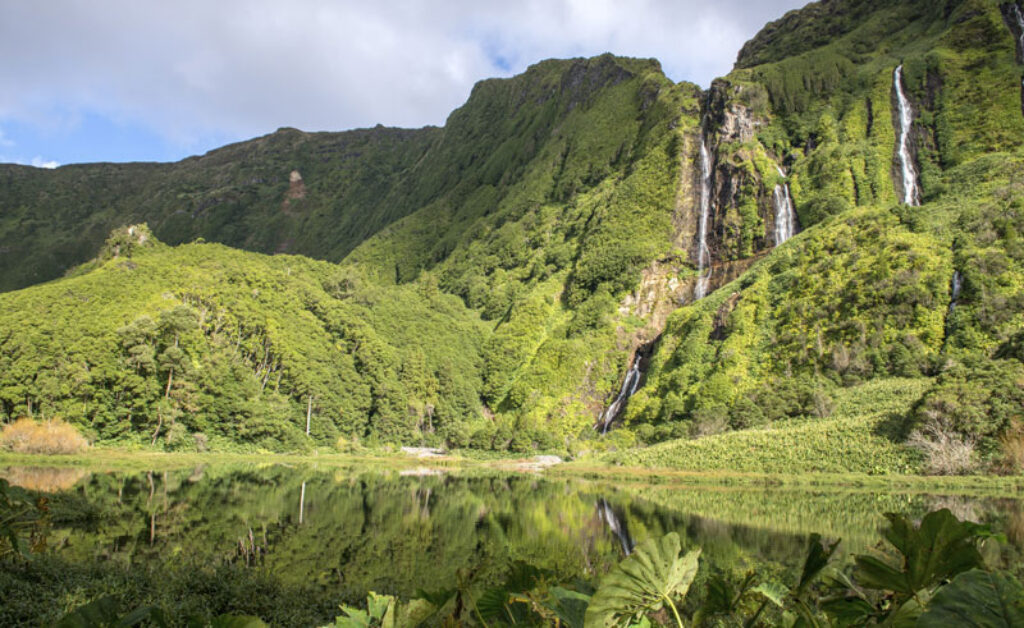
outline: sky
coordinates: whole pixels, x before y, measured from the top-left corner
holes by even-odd
[[[512,75],[543,59],[615,54],[659,59],[668,78],[705,85],[730,70],[740,47],[765,24],[808,0],[64,0],[1,0],[0,9],[0,127],[0,161],[47,167],[94,161],[173,161],[288,126],[310,131],[386,126],[412,127],[442,125],[450,112],[465,102],[475,81]]]

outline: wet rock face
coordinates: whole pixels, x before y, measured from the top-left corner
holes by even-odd
[[[716,80],[712,85],[708,93],[707,110],[712,129],[717,137],[716,145],[725,142],[747,142],[755,138],[757,128],[766,121],[756,118],[750,108],[740,100],[742,88],[737,85],[733,85],[721,80]]]
[[[1013,36],[1016,43],[1016,59],[1018,63],[1024,63],[1024,9],[1016,2],[1004,2],[999,7],[1005,23]]]
[[[713,83],[707,95],[706,131],[714,158],[712,181],[711,214],[708,242],[713,263],[717,265],[750,257],[770,248],[774,243],[770,235],[774,227],[774,206],[772,200],[772,190],[766,187],[759,172],[751,166],[756,151],[757,131],[767,121],[756,114],[746,103],[750,95],[744,93],[744,87],[719,80]]]

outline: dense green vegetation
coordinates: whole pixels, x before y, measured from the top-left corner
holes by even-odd
[[[516,78],[482,81],[442,128],[310,134],[287,130],[175,164],[81,165],[46,172],[12,165],[0,168],[0,288],[14,288],[68,274],[56,281],[0,295],[0,410],[5,423],[23,416],[64,418],[94,440],[181,450],[238,447],[296,451],[369,442],[576,453],[680,439],[668,445],[613,456],[621,463],[757,471],[1020,472],[1024,467],[1024,126],[1015,28],[991,0],[841,0],[812,4],[769,25],[741,50],[735,70],[705,90],[666,79],[656,61],[612,57],[540,62]],[[920,175],[923,206],[901,206],[893,69],[899,64],[914,113],[911,156]],[[711,151],[709,234],[713,293],[692,303],[700,198],[700,142]],[[638,358],[645,370],[641,386],[605,439],[591,429]],[[773,189],[786,184],[791,192],[802,233],[775,249]]]
[[[479,320],[454,297],[412,286],[380,288],[349,269],[296,256],[262,256],[208,243],[165,247],[139,228],[116,235],[108,245],[110,259],[75,277],[3,296],[0,328],[13,331],[3,339],[0,397],[7,420],[20,415],[64,416],[94,438],[131,442],[160,442],[170,449],[201,450],[218,443],[248,443],[266,448],[304,450],[316,442],[334,445],[339,438],[405,441],[446,438],[465,444],[472,424],[481,420],[478,395],[482,328]],[[304,436],[308,410],[312,441]],[[117,238],[132,240],[131,250]]]
[[[672,314],[645,383],[627,412],[634,433],[643,440],[714,434],[723,430],[761,427],[798,417],[831,418],[835,423],[806,424],[797,440],[803,444],[816,428],[824,438],[847,418],[835,406],[843,388],[874,379],[931,376],[934,384],[897,403],[896,416],[882,417],[904,388],[895,380],[862,399],[858,414],[885,420],[880,450],[859,450],[872,436],[869,422],[826,447],[858,469],[913,468],[912,458],[885,455],[885,437],[899,442],[916,430],[929,432],[931,440],[965,444],[1000,468],[1020,469],[1003,462],[1016,446],[1018,425],[1024,418],[1024,382],[1017,337],[1024,322],[1024,259],[1017,235],[1024,226],[1020,185],[1024,135],[1014,43],[995,2],[842,2],[813,5],[772,25],[743,49],[736,71],[726,79],[742,87],[737,100],[767,121],[757,130],[757,142],[790,167],[788,180],[804,232],[706,300]],[[673,446],[680,456],[640,453],[632,460],[688,468],[701,464],[790,470],[818,454],[804,456],[766,431]],[[893,206],[899,181],[893,150],[892,70],[900,62],[917,117],[913,131],[925,203],[922,207]],[[742,443],[764,441],[773,442],[768,452],[744,460]],[[951,308],[953,270],[963,277],[963,287]]]
[[[691,429],[702,431],[704,438],[674,440],[646,448],[606,454],[604,459],[615,464],[695,471],[731,470],[749,472],[790,474],[805,473],[833,473],[906,474],[920,471],[921,454],[900,442],[899,433],[893,433],[894,419],[898,422],[931,383],[926,379],[903,380],[893,378],[836,391],[837,398],[828,397],[829,414],[827,418],[815,417],[813,413],[797,418],[779,417],[769,425],[765,418],[761,424],[737,431],[726,431],[729,424],[702,412],[700,423],[689,425]],[[794,397],[774,407],[800,406],[800,398]],[[764,410],[759,404],[752,404],[750,415]]]

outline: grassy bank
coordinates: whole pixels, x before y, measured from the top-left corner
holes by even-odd
[[[605,454],[599,460],[613,465],[687,471],[794,475],[817,474],[912,475],[920,472],[922,460],[919,453],[903,443],[902,424],[910,408],[931,383],[927,378],[896,379],[892,378],[834,391],[834,405],[827,418],[805,418],[776,422],[760,428],[727,432],[695,439],[677,439],[649,447]]]
[[[110,470],[167,470],[205,465],[248,465],[259,466],[282,465],[311,465],[389,468],[399,469],[417,466],[451,467],[464,463],[461,459],[447,457],[427,458],[422,459],[409,456],[376,454],[357,455],[330,453],[313,455],[248,453],[190,453],[105,449],[92,449],[85,453],[70,455],[44,455],[0,453],[0,469],[13,466],[56,467],[79,467],[97,471]]]
[[[560,478],[576,478],[613,484],[625,482],[662,488],[688,487],[832,489],[931,494],[962,494],[999,497],[1024,497],[1024,476],[971,475],[967,476],[930,476],[910,474],[822,473],[774,473],[721,470],[700,471],[613,465],[603,461],[583,460],[560,464],[543,470],[545,476]],[[0,472],[10,467],[55,468],[73,468],[94,472],[121,471],[150,471],[194,468],[200,466],[250,466],[254,467],[311,465],[386,472],[423,468],[462,473],[482,472],[499,473],[534,472],[524,464],[530,460],[510,458],[475,460],[457,456],[430,458],[420,458],[383,452],[363,455],[338,454],[304,455],[220,453],[171,453],[95,449],[83,454],[64,456],[50,456],[1,453]]]

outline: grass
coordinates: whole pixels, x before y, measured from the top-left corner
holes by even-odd
[[[331,453],[310,455],[305,454],[249,453],[194,453],[146,451],[131,451],[108,448],[94,448],[85,453],[73,455],[49,455],[0,453],[0,468],[28,466],[35,467],[79,467],[97,470],[167,470],[205,465],[248,465],[261,467],[276,465],[372,466],[397,469],[422,466],[449,467],[465,463],[461,459],[445,457],[420,459],[406,456],[377,454],[356,455]]]
[[[635,482],[660,486],[673,486],[680,489],[694,486],[735,488],[748,487],[771,488],[844,489],[871,491],[895,491],[903,493],[913,493],[1011,497],[1024,496],[1024,477],[975,475],[965,476],[930,476],[905,474],[871,475],[860,473],[768,473],[725,471],[681,471],[634,467],[616,467],[590,462],[578,462],[555,467],[547,472],[554,475],[573,476],[596,481],[605,481],[614,483]]]
[[[646,448],[608,454],[601,460],[616,465],[686,471],[726,471],[767,474],[817,473],[882,475],[893,474],[914,474],[920,470],[919,454],[896,439],[892,425],[900,420],[930,384],[929,379],[889,379],[875,381],[837,392],[835,411],[828,419],[799,419],[774,423],[766,428],[729,432],[692,440],[678,439]]]

